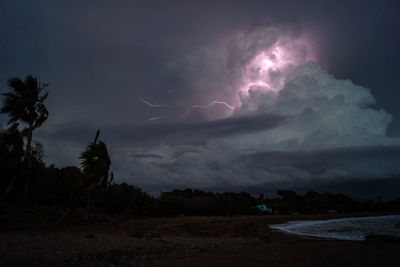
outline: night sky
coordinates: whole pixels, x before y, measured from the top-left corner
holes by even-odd
[[[0,92],[5,92],[7,78],[31,74],[50,84],[47,106],[51,116],[34,134],[34,138],[44,144],[47,164],[54,163],[58,166],[79,165],[79,154],[93,138],[97,129],[101,129],[101,139],[107,143],[117,181],[131,183],[151,192],[188,187],[210,190],[262,192],[273,192],[279,188],[302,190],[315,189],[340,191],[360,197],[381,195],[391,197],[398,193],[392,187],[400,184],[400,93],[398,86],[400,4],[396,1],[146,1],[4,1],[0,1]],[[1,116],[0,126],[5,127],[6,118]]]

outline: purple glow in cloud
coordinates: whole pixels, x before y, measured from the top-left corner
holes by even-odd
[[[310,46],[305,41],[300,39],[292,40],[282,37],[274,44],[259,53],[243,68],[241,85],[239,89],[239,94],[243,96],[247,96],[250,90],[271,91],[276,92],[280,90],[284,87],[286,80],[286,76],[295,68],[309,61],[316,61],[316,58],[310,50]]]

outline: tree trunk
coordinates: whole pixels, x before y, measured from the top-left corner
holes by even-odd
[[[89,213],[90,207],[91,198],[90,191],[87,196],[87,200],[86,207],[84,215],[84,220],[87,221],[88,221],[89,217]]]
[[[33,126],[31,123],[29,126],[28,132],[27,141],[24,158],[27,162],[28,164],[27,168],[28,168],[25,182],[24,193],[23,197],[25,201],[26,200],[28,196],[31,176],[32,175],[32,171],[31,152],[32,138],[33,130]]]
[[[31,158],[31,153],[32,139],[33,129],[33,125],[31,124],[29,124],[28,134],[27,139],[26,150],[25,148],[24,158],[30,162]]]
[[[13,190],[17,180],[17,176],[15,175],[14,175],[11,180],[4,193],[2,197],[3,200],[6,200],[11,191]]]

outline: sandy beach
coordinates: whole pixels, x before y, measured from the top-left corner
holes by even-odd
[[[0,229],[0,266],[397,266],[400,261],[400,243],[385,241],[346,241],[304,238],[286,234],[269,228],[267,225],[283,223],[293,220],[329,219],[333,217],[326,215],[300,216],[271,215],[267,216],[206,217],[186,217],[135,219],[119,222],[105,222],[85,225],[81,224],[57,226],[49,224],[32,224],[28,227],[22,228],[17,226]]]

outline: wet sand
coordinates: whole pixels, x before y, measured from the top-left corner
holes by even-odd
[[[77,224],[73,225],[33,224],[28,227],[11,227],[0,229],[0,266],[196,266],[400,266],[400,243],[385,241],[346,241],[304,238],[287,234],[268,228],[269,224],[279,224],[294,220],[330,219],[334,217],[326,215],[300,216],[267,215],[263,216],[213,217],[184,217],[136,219],[119,222],[110,221],[88,225]]]

